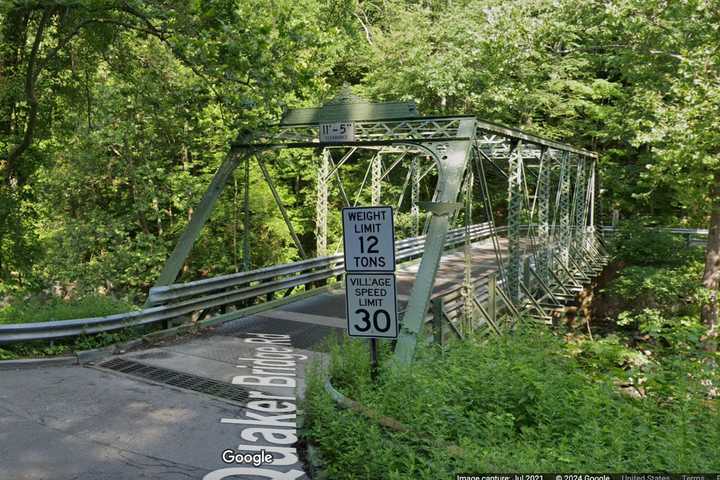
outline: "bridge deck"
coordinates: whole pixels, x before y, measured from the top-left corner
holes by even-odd
[[[278,308],[260,313],[239,322],[234,322],[219,329],[221,333],[234,333],[244,329],[274,333],[290,333],[296,348],[309,348],[328,335],[333,328],[346,329],[346,323],[344,287],[339,283],[336,289],[288,304]],[[464,250],[460,248],[443,255],[437,274],[434,292],[442,291],[462,283],[464,276]],[[497,263],[492,241],[488,239],[472,244],[472,269],[473,279],[497,271]],[[397,266],[398,311],[403,311],[407,303],[419,265],[419,260]],[[506,260],[507,240],[499,237],[502,259]]]
[[[170,480],[183,476],[198,478],[209,472],[227,467],[220,459],[220,452],[243,443],[271,449],[275,446],[261,438],[257,444],[240,439],[247,427],[257,427],[258,418],[275,416],[252,410],[243,404],[205,396],[192,390],[175,387],[129,374],[108,370],[106,360],[93,370],[74,367],[35,370],[31,376],[22,371],[4,372],[0,379],[3,404],[0,410],[0,424],[5,426],[0,439],[13,438],[6,453],[15,460],[4,468],[12,478],[70,478],[87,474],[97,478],[137,479],[139,469],[159,480]],[[275,310],[229,322],[208,335],[113,357],[120,360],[139,363],[146,368],[162,369],[216,382],[265,395],[278,395],[291,399],[302,398],[305,386],[305,367],[312,358],[324,358],[319,348],[323,339],[331,335],[345,335],[344,292],[339,289],[295,302]],[[294,354],[302,355],[293,371],[294,386],[245,385],[236,381],[239,375],[257,375],[251,364],[258,355],[257,334],[284,334]],[[435,288],[439,291],[456,285],[463,279],[463,251],[448,252],[442,259]],[[487,274],[497,268],[492,242],[485,241],[472,245],[474,277]],[[416,262],[401,265],[397,272],[400,309],[406,304],[418,266]],[[303,470],[303,465],[298,461],[290,465],[266,465],[262,468],[280,471]],[[267,477],[252,475],[250,467],[241,478],[258,479]],[[289,425],[295,426],[295,415],[284,415]]]

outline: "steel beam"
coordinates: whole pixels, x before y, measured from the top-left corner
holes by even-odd
[[[323,149],[319,164],[317,175],[316,198],[316,227],[315,231],[316,237],[316,256],[320,257],[328,255],[327,248],[327,226],[328,204],[328,187],[329,159],[330,153],[328,149]]]
[[[574,215],[574,220],[573,224],[574,230],[573,240],[576,245],[584,245],[585,241],[586,225],[586,203],[587,193],[586,170],[586,162],[584,158],[578,158],[574,197],[574,203],[573,207]]]
[[[537,240],[541,247],[536,260],[537,273],[542,278],[543,282],[549,282],[548,268],[550,267],[549,257],[550,258],[549,246],[550,240],[550,221],[549,217],[550,205],[550,190],[552,159],[552,155],[544,148],[540,158],[540,170],[538,174],[537,195],[535,200],[537,205],[538,223],[538,231]]]
[[[465,194],[464,229],[465,227],[464,244],[464,279],[462,292],[464,300],[464,320],[462,332],[465,336],[472,332],[475,309],[473,300],[475,298],[474,285],[472,278],[472,264],[471,241],[469,227],[472,223],[472,188],[474,183],[473,178],[473,172],[472,168],[466,168]]]
[[[270,188],[274,199],[280,211],[284,221],[292,238],[295,245],[303,259],[307,259],[307,256],[303,247],[295,231],[291,221],[283,204],[278,192],[263,160],[259,155],[255,155],[256,159],[266,182]]]
[[[154,288],[174,283],[181,269],[201,231],[208,219],[216,202],[223,190],[225,185],[241,161],[247,156],[251,155],[255,151],[251,149],[240,152],[232,149],[217,171],[199,204],[193,211],[190,221],[181,235],[173,251],[167,260],[158,278],[154,284]]]
[[[397,364],[404,365],[410,364],[414,356],[417,341],[428,307],[444,245],[444,239],[448,230],[449,216],[447,212],[440,213],[442,209],[430,210],[430,219],[424,252],[403,319],[395,350],[394,359]],[[451,204],[456,202],[462,180],[468,161],[476,126],[474,118],[465,118],[459,124],[459,134],[471,140],[436,142],[428,141],[423,144],[434,156],[438,166],[438,185],[435,205]]]
[[[371,205],[376,206],[381,204],[381,201],[382,163],[381,153],[379,152],[372,158],[371,187]]]
[[[513,303],[518,304],[520,297],[520,274],[522,258],[520,243],[521,237],[520,226],[522,222],[523,200],[523,179],[522,142],[518,141],[512,148],[509,164],[508,175],[509,180],[508,187],[508,251],[507,288],[508,296]]]
[[[569,154],[563,152],[562,157],[559,184],[559,232],[560,242],[558,255],[561,263],[564,267],[568,267],[569,246],[572,238],[572,234],[570,226],[570,174],[569,176],[570,167]]]
[[[420,225],[420,219],[418,203],[419,197],[420,171],[419,159],[417,155],[412,157],[411,168],[411,177],[412,175],[411,184],[411,216],[413,227],[413,235],[419,235]]]

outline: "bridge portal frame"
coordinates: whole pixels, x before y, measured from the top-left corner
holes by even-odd
[[[511,207],[508,217],[511,273],[506,280],[505,288],[516,302],[521,288],[519,271],[521,253],[519,247],[520,225],[522,205],[520,185],[524,182],[522,164],[524,160],[541,158],[548,148],[581,158],[596,159],[594,153],[479,119],[472,115],[420,117],[413,102],[368,103],[346,92],[322,107],[290,110],[279,124],[264,131],[244,131],[231,143],[228,156],[219,168],[155,283],[155,287],[172,284],[177,277],[224,187],[243,160],[247,177],[249,159],[256,157],[291,234],[300,252],[304,253],[261,157],[264,152],[296,148],[322,149],[323,153],[318,180],[318,189],[325,199],[319,198],[317,216],[318,251],[326,250],[327,181],[345,159],[336,166],[327,153],[332,148],[369,149],[400,147],[433,160],[438,177],[432,202],[420,202],[417,198],[417,184],[421,178],[416,157],[412,156],[412,213],[417,215],[420,207],[429,213],[425,248],[402,322],[395,350],[395,362],[406,365],[411,363],[430,299],[452,214],[470,202],[458,202],[466,173],[472,178],[471,160],[474,154],[482,164],[484,158],[497,167],[496,160],[505,158],[511,160],[508,178],[512,179],[508,200]],[[319,125],[334,122],[353,122],[356,140],[339,142],[319,142]],[[372,164],[372,202],[380,202],[381,167],[378,152]]]

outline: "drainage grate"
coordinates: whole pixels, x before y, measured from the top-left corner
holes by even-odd
[[[237,402],[246,402],[249,398],[248,391],[243,387],[198,376],[163,368],[152,366],[121,358],[116,358],[99,364],[100,367],[184,389],[207,394]]]

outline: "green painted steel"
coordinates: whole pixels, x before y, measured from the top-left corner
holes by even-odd
[[[419,117],[415,102],[394,102],[372,103],[352,94],[349,88],[344,87],[340,94],[322,107],[293,109],[286,111],[279,125],[284,126],[342,122],[360,120],[371,120]]]
[[[429,303],[438,267],[443,251],[443,240],[448,229],[449,212],[444,214],[431,213],[425,249],[416,278],[403,319],[396,346],[394,359],[400,364],[410,364],[414,356],[417,340]],[[457,135],[471,139],[462,141],[434,142],[426,142],[422,145],[431,152],[437,163],[439,173],[437,203],[454,203],[458,197],[460,186],[468,161],[476,126],[473,118],[461,120]]]
[[[521,238],[520,226],[522,222],[523,204],[523,165],[522,152],[523,146],[522,141],[518,141],[512,148],[510,155],[508,174],[508,251],[507,288],[508,296],[516,305],[520,298],[520,276],[522,257],[520,242]]]
[[[586,168],[586,160],[582,158],[578,158],[577,170],[575,186],[573,206],[574,220],[573,242],[577,249],[585,244],[586,228],[586,197],[587,193]]]
[[[317,171],[315,234],[317,256],[328,256],[329,184],[334,177],[344,205],[351,204],[339,170],[360,149],[373,152],[365,177],[354,197],[356,204],[369,177],[372,204],[382,204],[382,180],[389,181],[391,171],[397,166],[409,163],[398,206],[402,208],[404,191],[410,183],[411,230],[420,234],[420,208],[428,213],[423,231],[427,232],[419,268],[402,321],[394,357],[395,365],[411,364],[428,309],[451,218],[458,218],[463,208],[465,224],[472,221],[473,186],[477,178],[487,219],[493,221],[492,205],[484,167],[485,160],[508,180],[507,199],[508,247],[507,270],[502,259],[500,240],[493,233],[492,238],[501,281],[496,282],[494,272],[487,290],[489,298],[486,309],[478,300],[477,279],[472,278],[469,235],[464,236],[464,278],[448,311],[449,328],[461,338],[471,331],[473,323],[482,314],[497,332],[497,296],[513,316],[528,309],[537,312],[545,300],[558,303],[558,298],[566,298],[603,264],[604,256],[594,242],[595,154],[518,130],[482,121],[472,116],[420,117],[413,102],[372,103],[356,97],[347,89],[321,108],[288,110],[279,126],[257,134],[253,143],[248,135],[235,142],[230,154],[217,173],[166,265],[157,285],[166,285],[174,281],[225,183],[242,159],[246,158],[243,258],[244,269],[250,268],[249,221],[249,155],[284,148],[322,149]],[[342,141],[320,144],[320,124],[346,121],[354,135]],[[294,230],[267,168],[258,155],[260,169],[271,190],[298,250],[304,256],[303,248]],[[421,181],[437,168],[437,180],[432,201],[419,201]],[[552,180],[557,173],[558,179],[555,201],[555,215],[550,220]],[[344,156],[336,163],[331,155],[331,148],[344,150]],[[383,169],[382,154],[389,155],[400,154]],[[423,166],[422,157],[433,160],[433,166]],[[477,177],[470,166],[471,156],[475,159]],[[532,186],[535,192],[531,208],[529,195]],[[577,167],[574,184],[571,169]],[[536,219],[537,225],[524,225]]]
[[[547,149],[543,149],[540,159],[540,169],[538,175],[538,185],[536,189],[537,195],[537,220],[538,224],[537,241],[541,249],[537,257],[537,272],[544,282],[549,282],[548,268],[550,268],[550,249],[549,245],[550,241],[550,195],[551,173],[553,165],[553,156]]]
[[[316,226],[315,230],[316,238],[316,256],[320,257],[328,255],[327,246],[327,225],[328,203],[328,187],[329,159],[330,153],[328,149],[323,149],[319,164],[319,168],[317,174],[316,197]]]
[[[420,173],[420,167],[421,169],[420,161],[417,155],[412,156],[411,169],[411,216],[413,228],[413,233],[415,236],[419,235],[420,225],[420,214],[418,205],[419,197]]]
[[[381,205],[382,199],[382,155],[379,151],[372,159],[371,184],[371,205],[376,206]]]
[[[175,248],[166,262],[154,286],[162,286],[174,283],[183,265],[203,227],[209,217],[216,202],[228,180],[232,175],[239,163],[243,159],[243,154],[235,151],[231,150],[225,160],[217,171],[198,206],[194,210],[190,221],[178,241]],[[253,152],[246,152],[244,155],[249,155]]]
[[[301,243],[295,231],[291,221],[284,206],[265,164],[265,163],[261,156],[255,155],[256,159],[266,182],[270,188],[274,199],[280,211],[284,221],[293,240],[295,245],[303,259],[308,258]]]
[[[561,170],[559,184],[559,235],[560,239],[559,252],[560,261],[565,268],[568,264],[569,248],[572,237],[572,233],[570,225],[570,155],[566,153],[562,153]]]
[[[464,276],[462,292],[463,296],[464,312],[462,328],[460,330],[463,335],[467,335],[472,332],[475,313],[475,305],[473,301],[475,294],[474,284],[472,280],[472,265],[471,242],[469,227],[472,223],[472,213],[473,173],[472,168],[466,169],[464,217],[465,238],[464,247]]]

